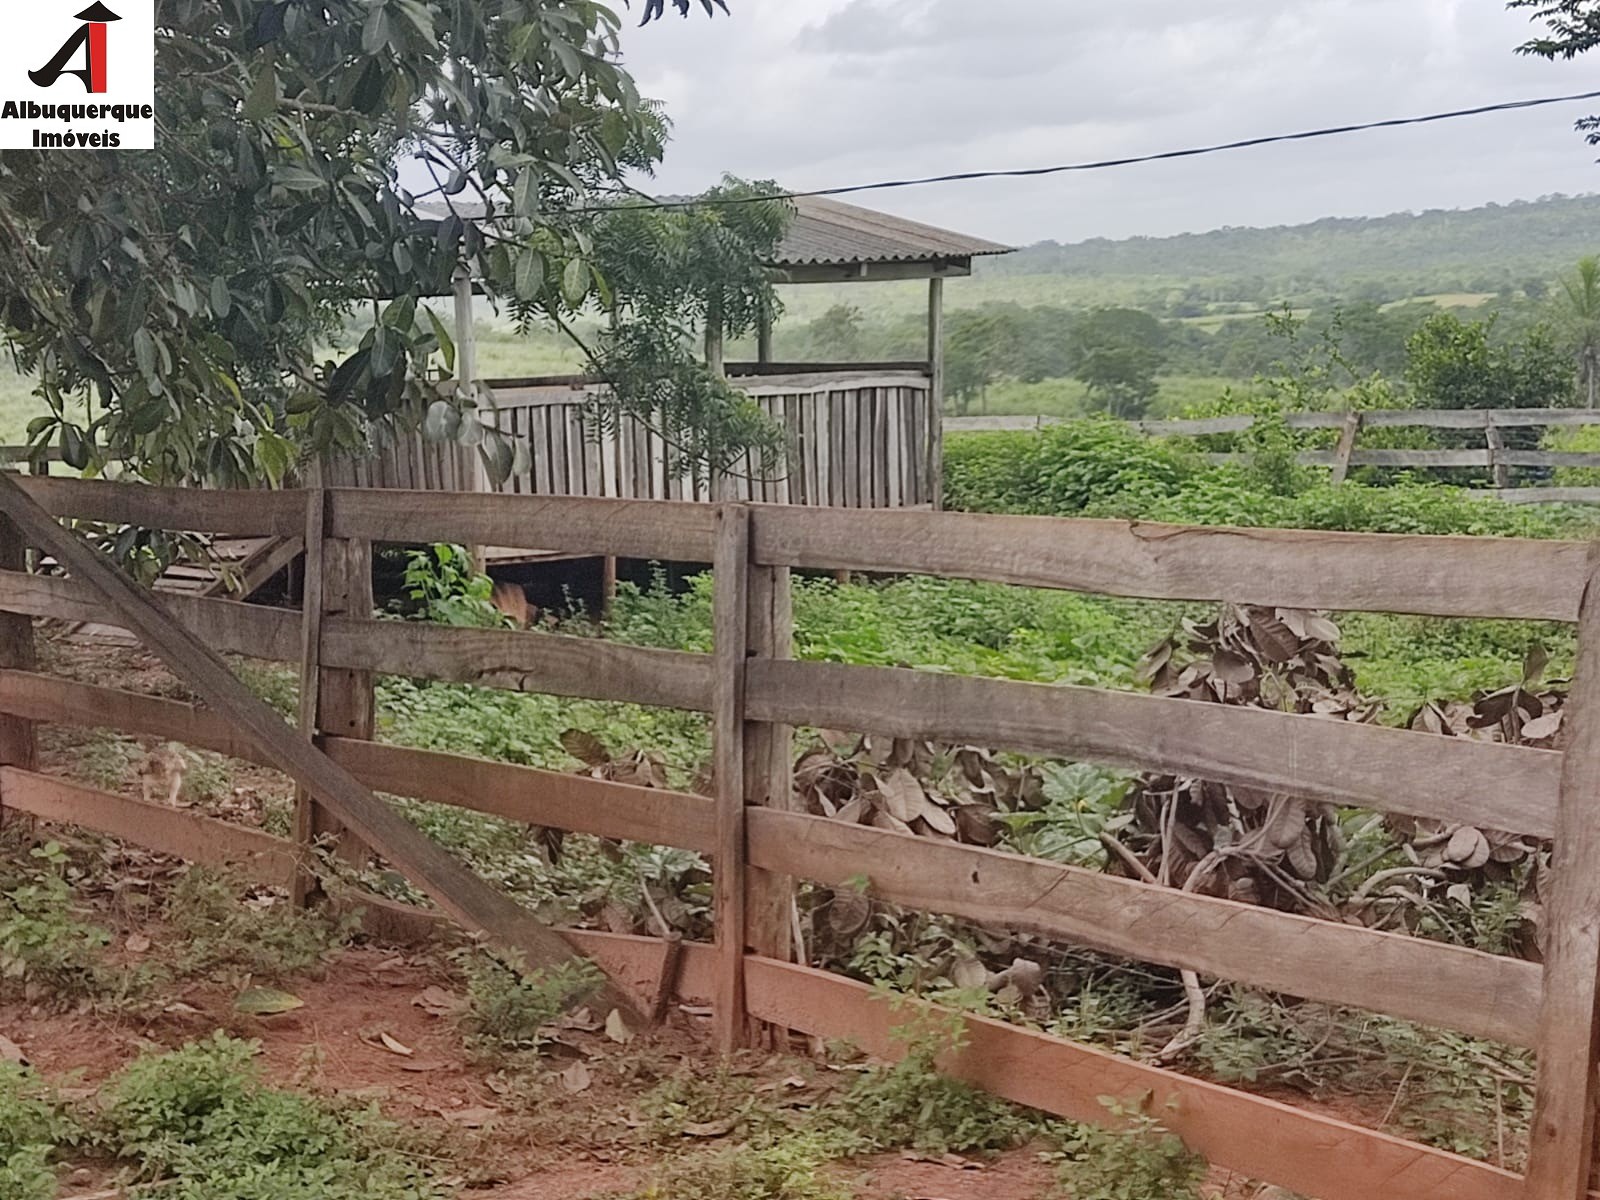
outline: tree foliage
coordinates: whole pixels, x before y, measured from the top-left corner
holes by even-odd
[[[1579,261],[1573,272],[1563,278],[1558,303],[1559,319],[1577,360],[1579,381],[1588,407],[1595,407],[1600,386],[1600,258],[1588,256]]]
[[[1532,10],[1532,20],[1543,21],[1549,28],[1548,34],[1531,40],[1519,48],[1519,53],[1555,60],[1559,59],[1570,60],[1600,45],[1600,0],[1508,0],[1508,8]],[[1582,118],[1575,127],[1585,134],[1590,144],[1600,144],[1600,116]]]
[[[1156,375],[1165,363],[1163,330],[1159,321],[1148,313],[1130,309],[1102,308],[1087,313],[1074,325],[1072,374],[1087,386],[1092,401],[1112,415],[1127,419],[1143,416],[1158,389]]]
[[[1546,329],[1539,326],[1523,337],[1503,344],[1492,340],[1489,322],[1467,322],[1450,313],[1440,313],[1427,320],[1408,343],[1409,361],[1405,378],[1419,407],[1448,409],[1467,408],[1539,408],[1571,405],[1574,397],[1574,378],[1570,358]]]
[[[463,253],[491,295],[566,318],[607,293],[594,255],[593,204],[619,193],[625,168],[648,168],[661,154],[667,126],[618,63],[617,16],[590,0],[157,0],[158,149],[77,155],[0,152],[0,332],[23,371],[36,372],[47,411],[28,431],[36,447],[55,441],[75,467],[130,461],[154,479],[234,483],[286,474],[297,445],[360,445],[371,421],[419,420],[453,371],[453,346],[423,298],[446,293]],[[319,360],[315,347],[351,311],[359,316],[354,348]],[[432,182],[408,186],[407,162],[420,162]]]

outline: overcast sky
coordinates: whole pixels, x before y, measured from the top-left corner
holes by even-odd
[[[1600,88],[1600,56],[1554,64],[1513,54],[1534,27],[1495,0],[1172,0],[729,0],[732,17],[672,19],[624,34],[624,53],[645,94],[665,100],[677,130],[656,186],[671,193],[699,191],[727,172],[803,188],[905,176],[1075,161]],[[1330,215],[1371,215],[1600,190],[1600,165],[1571,125],[1586,107],[1565,105],[1443,124],[1035,181],[987,181],[869,194],[861,202],[974,234],[1015,242],[1168,234],[1223,226],[1295,223]]]

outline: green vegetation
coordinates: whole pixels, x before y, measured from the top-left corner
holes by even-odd
[[[79,919],[74,909],[71,887],[67,880],[68,857],[59,844],[52,842],[32,848],[26,856],[0,853],[0,998],[65,1005],[85,1001],[111,1001],[137,991],[140,983],[132,974],[110,968],[102,953],[111,938],[107,930]]]
[[[488,1057],[541,1049],[554,1022],[577,1001],[597,988],[605,977],[589,960],[576,959],[555,969],[531,970],[511,952],[471,948],[458,953],[454,959],[466,982],[468,1006],[462,1020],[469,1047]]]
[[[1141,1104],[1133,1104],[1102,1096],[1111,1128],[1082,1125],[1067,1139],[1061,1156],[1061,1181],[1073,1200],[1143,1200],[1160,1195],[1165,1200],[1200,1200],[1199,1186],[1206,1180],[1207,1162],[1191,1151]]]
[[[276,981],[313,971],[349,940],[359,925],[359,912],[332,919],[323,910],[299,908],[270,893],[254,906],[240,901],[256,890],[226,874],[194,866],[176,883],[165,902],[165,917],[177,934],[174,970],[184,978],[212,978],[238,983]]]

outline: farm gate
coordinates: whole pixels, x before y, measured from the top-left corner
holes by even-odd
[[[682,947],[680,990],[713,998],[718,1046],[733,1049],[761,1023],[888,1054],[906,1014],[861,984],[791,961],[790,881],[842,886],[866,878],[871,897],[894,905],[1028,931],[1116,955],[1538,1049],[1539,1073],[1527,1176],[989,1018],[966,1016],[967,1046],[946,1064],[950,1072],[1007,1099],[1082,1122],[1105,1120],[1098,1097],[1148,1095],[1173,1130],[1214,1164],[1324,1200],[1575,1200],[1588,1195],[1594,1129],[1597,973],[1600,951],[1600,598],[1591,548],[1576,543],[1208,528],[950,513],[344,489],[227,493],[60,479],[0,477],[0,804],[10,810],[83,826],[198,862],[233,864],[261,880],[312,890],[312,838],[339,825],[428,892],[447,916],[545,962],[584,952],[607,969],[620,1004],[670,981],[666,941],[548,929],[421,834],[373,792],[412,797],[544,826],[701,852],[713,860],[717,943]],[[1556,859],[1544,965],[1189,893],[1050,862],[843,823],[798,810],[792,784],[791,729],[802,725],[955,742],[1165,771],[1350,806],[1554,838]],[[797,569],[922,574],[1140,598],[1578,623],[1580,650],[1563,753],[1282,713],[1104,690],[793,660],[789,573]],[[541,633],[374,620],[370,590],[372,545],[429,540],[714,563],[714,650],[703,655]],[[375,673],[707,712],[712,719],[715,793],[711,798],[383,744],[373,739]],[[300,787],[294,840],[96,790],[36,772],[34,722],[100,726],[163,738],[280,768]],[[302,611],[142,592],[60,523],[61,518],[241,536],[304,537],[309,556]],[[32,617],[92,620],[130,628],[206,701],[203,707],[55,678],[35,669]],[[219,654],[298,662],[302,681],[298,729],[249,695]],[[25,548],[47,552],[65,575],[27,573]],[[391,919],[429,920],[374,902]]]

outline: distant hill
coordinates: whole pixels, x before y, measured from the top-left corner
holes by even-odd
[[[1464,210],[1433,210],[1371,218],[1328,218],[1304,225],[1269,228],[1233,228],[1164,238],[1098,239],[1077,243],[1040,242],[1003,258],[981,261],[980,275],[996,281],[1005,277],[1061,275],[1166,284],[1231,280],[1249,283],[1247,290],[1285,293],[1325,291],[1349,295],[1363,284],[1388,296],[1434,292],[1492,292],[1533,279],[1549,281],[1585,254],[1600,253],[1600,195],[1558,196]]]

